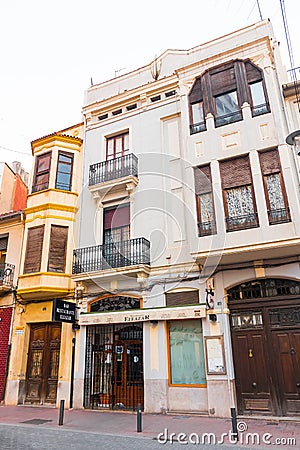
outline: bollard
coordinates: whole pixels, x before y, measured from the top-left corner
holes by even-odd
[[[142,409],[141,404],[137,404],[137,432],[142,432]]]
[[[64,406],[65,400],[61,400],[60,403],[59,420],[59,424],[58,424],[59,426],[63,425],[64,415]]]
[[[235,408],[231,408],[231,412],[232,430],[232,434],[235,440],[237,441],[239,440],[238,431],[237,423],[236,410]]]

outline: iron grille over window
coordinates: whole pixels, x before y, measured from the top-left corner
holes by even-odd
[[[296,281],[291,280],[277,279],[264,279],[260,280],[256,280],[241,284],[232,288],[227,291],[229,301],[248,300],[270,297],[291,296],[300,296],[300,283]]]

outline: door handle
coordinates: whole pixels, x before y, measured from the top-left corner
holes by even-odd
[[[257,383],[255,382],[253,382],[252,385],[253,388],[256,388],[257,387]]]
[[[253,356],[253,349],[250,348],[248,352],[249,359],[250,358],[254,357]]]
[[[295,355],[296,352],[294,348],[291,348],[290,351],[290,353],[292,356]]]
[[[298,381],[296,384],[297,389],[298,388],[300,388],[300,383]]]

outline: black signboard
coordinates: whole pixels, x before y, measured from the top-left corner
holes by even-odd
[[[59,299],[54,299],[53,302],[52,320],[55,321],[71,323],[75,323],[75,318],[76,304],[74,303]]]

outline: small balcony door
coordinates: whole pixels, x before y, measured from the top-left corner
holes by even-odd
[[[112,208],[108,208],[104,210],[104,222],[103,245],[103,255],[107,263],[111,267],[122,267],[127,266],[129,261],[127,261],[128,255],[126,244],[130,238],[130,207],[129,203],[124,205]]]

